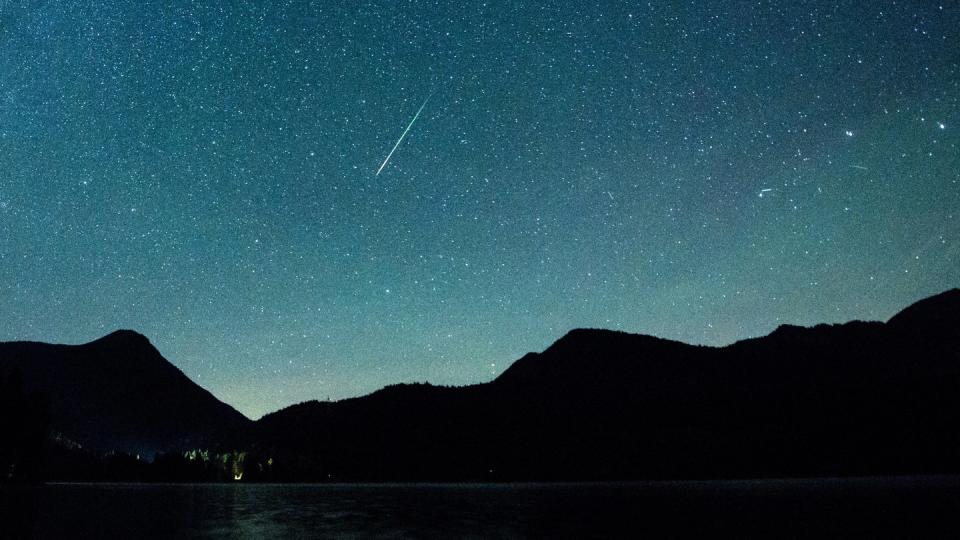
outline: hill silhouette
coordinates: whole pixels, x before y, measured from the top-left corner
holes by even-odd
[[[230,454],[228,470],[250,472],[243,478],[295,481],[387,481],[598,480],[960,473],[960,337],[955,329],[960,318],[960,290],[954,289],[911,305],[886,322],[857,322],[809,327],[783,325],[768,335],[720,347],[695,346],[654,337],[597,329],[574,329],[542,352],[526,354],[492,382],[462,387],[404,384],[390,386],[366,396],[334,402],[311,401],[291,406],[251,422],[189,380],[138,334],[124,330],[82,346],[0,343],[0,372],[13,368],[23,373],[23,385],[48,395],[50,426],[70,439],[100,451],[181,451],[217,445]],[[191,463],[173,460],[167,468],[189,480]],[[47,413],[42,407],[34,407],[38,419]]]
[[[458,388],[398,384],[365,397],[332,403],[306,402],[266,416],[256,423],[254,439],[263,451],[283,456],[281,463],[298,463],[294,478],[376,480],[542,480],[688,478],[886,474],[960,471],[960,341],[954,329],[960,318],[960,291],[955,289],[912,305],[887,322],[855,322],[806,328],[783,325],[768,336],[715,348],[605,330],[575,329],[541,353],[528,353],[491,383]]]
[[[85,345],[54,345],[32,342],[0,343],[0,373],[17,373],[27,391],[43,396],[47,404],[51,431],[65,444],[102,452],[122,452],[152,458],[156,452],[166,452],[208,446],[236,440],[251,425],[251,421],[196,384],[163,357],[144,336],[132,331],[120,330]]]

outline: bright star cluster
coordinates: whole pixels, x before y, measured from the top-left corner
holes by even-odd
[[[138,330],[189,376],[251,417],[306,399],[340,399],[406,380],[461,385],[492,379],[527,350],[541,350],[573,327],[606,327],[705,344],[722,344],[768,332],[778,325],[886,318],[915,299],[960,285],[960,6],[955,2],[830,1],[484,2],[398,1],[164,2],[66,1],[0,2],[0,339],[84,343],[119,327]],[[427,104],[378,176],[380,166],[423,102]]]

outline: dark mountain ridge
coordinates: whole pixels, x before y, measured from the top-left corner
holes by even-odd
[[[190,380],[183,372],[167,361],[144,336],[130,330],[120,330],[89,343],[81,345],[54,345],[32,342],[0,343],[0,373],[19,372],[27,391],[40,391],[48,401],[51,429],[60,436],[85,448],[101,452],[116,451],[153,457],[154,453],[201,447],[237,438],[251,426],[251,421]]]
[[[960,471],[960,343],[953,329],[960,320],[960,291],[955,289],[914,304],[886,323],[861,321],[811,327],[781,326],[769,335],[716,348],[606,330],[574,329],[544,351],[525,355],[491,383],[456,388],[399,384],[361,398],[332,403],[306,402],[263,417],[254,428],[258,444],[272,452],[287,453],[308,466],[299,473],[318,478],[375,479],[594,479],[838,475]]]
[[[311,401],[291,406],[252,422],[190,381],[139,334],[122,330],[86,345],[69,346],[19,342],[0,344],[0,371],[16,366],[27,383],[49,395],[52,426],[71,439],[101,451],[174,451],[211,446],[248,451],[262,469],[260,478],[296,481],[596,480],[960,473],[960,336],[955,329],[960,318],[960,290],[954,289],[911,305],[885,323],[859,321],[810,327],[783,325],[768,335],[720,347],[696,346],[653,337],[599,329],[574,329],[542,352],[524,355],[492,382],[462,387],[404,384],[390,386],[366,396],[333,402]],[[232,462],[242,463],[241,454],[233,452]]]

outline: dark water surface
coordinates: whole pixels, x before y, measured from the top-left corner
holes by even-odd
[[[889,479],[842,479],[632,483],[618,484],[350,485],[197,485],[67,484],[1,488],[0,538],[312,538],[316,537],[357,538],[666,538],[685,537],[776,538],[960,538],[960,477],[900,477]]]

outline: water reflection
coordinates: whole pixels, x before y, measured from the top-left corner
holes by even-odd
[[[392,538],[663,537],[732,534],[741,537],[917,536],[919,529],[956,530],[960,513],[960,478],[933,478],[732,482],[636,483],[632,484],[500,485],[166,485],[82,484],[3,488],[0,538],[53,538],[273,538],[366,537]]]

